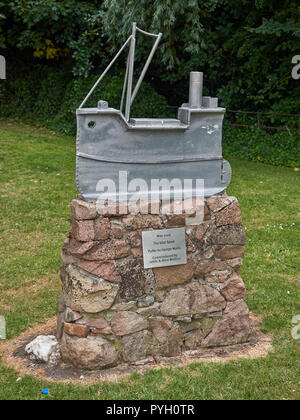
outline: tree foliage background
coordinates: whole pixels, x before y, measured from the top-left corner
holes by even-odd
[[[205,85],[208,93],[220,96],[223,105],[233,109],[256,110],[271,110],[283,112],[298,112],[300,103],[300,83],[291,79],[292,57],[300,52],[300,11],[299,2],[294,0],[143,0],[0,0],[0,41],[1,53],[7,57],[10,67],[9,77],[14,77],[13,69],[26,72],[26,68],[45,66],[64,73],[69,72],[72,77],[86,78],[95,73],[99,73],[130,34],[132,21],[136,21],[141,28],[155,32],[163,32],[163,39],[147,79],[158,91],[166,96],[170,104],[177,105],[186,100],[188,73],[193,70],[205,71]],[[151,41],[140,35],[137,46],[137,72],[141,67],[151,47]],[[114,72],[117,76],[125,65],[125,55]]]

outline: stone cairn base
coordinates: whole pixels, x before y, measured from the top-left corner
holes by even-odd
[[[238,202],[236,198],[223,195],[206,199],[204,220],[196,226],[190,226],[187,222],[191,215],[163,214],[160,203],[157,214],[108,214],[104,217],[97,213],[96,203],[87,203],[79,197],[71,203],[72,217],[70,235],[63,245],[61,275],[63,293],[60,299],[57,336],[60,343],[63,360],[72,363],[76,368],[89,370],[108,368],[125,362],[133,364],[148,359],[156,360],[160,357],[179,356],[183,352],[203,347],[214,347],[246,343],[250,337],[249,311],[243,299],[246,294],[245,286],[238,272],[242,265],[242,257],[245,251],[246,238]],[[144,269],[143,260],[141,231],[165,229],[185,226],[188,257],[187,265],[149,269]]]

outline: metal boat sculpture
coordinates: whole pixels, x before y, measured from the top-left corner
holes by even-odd
[[[229,185],[231,178],[231,166],[222,156],[222,127],[225,109],[218,107],[218,98],[202,97],[203,81],[203,73],[191,72],[190,79],[189,103],[179,108],[178,119],[151,119],[130,117],[131,106],[136,96],[163,34],[151,34],[139,29],[134,22],[132,34],[93,87],[77,111],[77,150],[76,183],[78,189],[86,201],[98,200],[97,183],[102,179],[111,179],[118,185],[120,171],[127,171],[128,182],[134,179],[143,179],[150,187],[152,179],[182,180],[182,184],[185,179],[204,179],[204,196],[207,197],[222,193]],[[120,109],[110,108],[107,102],[101,100],[96,108],[84,108],[85,104],[95,89],[128,44],[130,47]],[[136,32],[155,38],[155,43],[135,88],[133,90],[133,80]],[[192,190],[184,192],[184,197],[203,195],[203,191]],[[119,192],[112,199],[118,201],[127,200],[131,198]],[[145,192],[145,198],[150,198],[150,189]],[[122,114],[125,102],[125,114]]]

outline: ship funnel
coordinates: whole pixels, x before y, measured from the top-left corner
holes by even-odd
[[[190,82],[189,103],[189,107],[194,108],[200,108],[202,105],[203,85],[203,73],[201,72],[191,72],[190,75]]]

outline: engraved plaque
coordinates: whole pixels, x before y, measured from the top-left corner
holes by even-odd
[[[186,240],[184,228],[176,228],[174,229],[159,230],[142,232],[144,265],[144,268],[153,268],[171,266],[186,264],[187,262]]]

